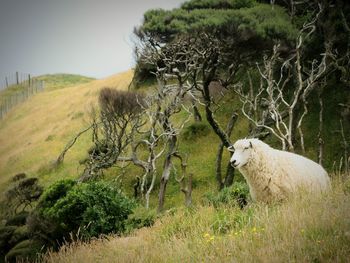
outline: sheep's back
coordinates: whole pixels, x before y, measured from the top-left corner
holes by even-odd
[[[278,165],[284,175],[284,179],[289,181],[290,184],[296,187],[301,186],[311,187],[316,190],[326,189],[329,185],[329,178],[327,173],[322,166],[311,160],[307,158],[300,155],[284,151],[275,150],[275,155],[279,156],[278,159]]]

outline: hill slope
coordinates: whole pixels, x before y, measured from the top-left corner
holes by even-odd
[[[127,89],[129,83],[132,77],[133,73],[130,69],[129,71],[114,75],[108,78],[78,85],[70,88],[68,93],[66,89],[53,89],[36,95],[14,109],[0,122],[0,190],[2,190],[11,176],[17,173],[22,172],[32,173],[38,171],[40,177],[40,170],[45,171],[49,163],[55,160],[66,144],[77,132],[87,125],[84,121],[88,119],[88,111],[91,104],[95,102],[99,91],[102,87],[115,87],[121,89]],[[69,154],[73,161],[69,165],[65,165],[60,172],[72,176],[76,176],[78,159],[85,153],[86,149],[82,150],[75,146]],[[48,177],[47,184],[52,180]]]
[[[96,79],[88,77],[72,74],[46,74],[48,75],[44,75],[34,78],[37,80],[44,81],[46,90],[50,90],[69,87],[75,86],[81,84],[87,83],[92,81]]]
[[[342,182],[335,179],[333,191],[322,196],[303,194],[281,204],[268,205],[258,204],[251,204],[242,211],[237,207],[228,205],[217,208],[210,206],[202,206],[191,209],[180,209],[163,216],[154,227],[142,229],[129,237],[111,237],[94,240],[88,243],[79,242],[63,246],[59,252],[46,255],[45,262],[207,262],[348,262],[350,251],[350,210],[349,195],[350,185],[348,180],[346,188]]]

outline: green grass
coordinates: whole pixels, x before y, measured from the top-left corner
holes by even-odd
[[[122,237],[115,237],[111,236],[106,239],[95,240],[89,243],[78,242],[63,246],[58,253],[48,253],[45,257],[45,261],[50,262],[347,262],[350,255],[350,189],[349,178],[343,178],[335,177],[333,181],[333,191],[319,195],[311,195],[303,192],[282,203],[266,205],[257,203],[248,205],[245,209],[241,210],[234,204],[223,205],[216,209],[211,206],[195,206],[189,209],[183,208],[178,208],[163,215],[158,221],[154,227],[141,229],[130,236]]]
[[[49,90],[53,90],[57,89],[64,88],[71,86],[73,86],[90,82],[91,81],[95,79],[93,78],[92,78],[84,76],[71,74],[48,74],[46,75],[39,76],[34,78],[38,80],[44,81],[45,85],[45,89]]]

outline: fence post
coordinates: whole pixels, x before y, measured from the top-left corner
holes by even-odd
[[[19,72],[16,72],[16,82],[18,86],[19,84]]]

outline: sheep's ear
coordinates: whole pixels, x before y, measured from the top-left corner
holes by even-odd
[[[234,152],[235,151],[233,145],[230,146],[226,149],[231,152]]]
[[[253,148],[252,142],[250,142],[250,148]]]

